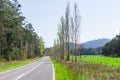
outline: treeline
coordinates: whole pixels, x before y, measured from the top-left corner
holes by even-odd
[[[17,0],[9,1],[11,0],[0,0],[0,60],[5,60],[9,61],[12,60],[21,60],[31,58],[33,58],[37,56],[41,56],[44,50],[44,43],[42,37],[39,37],[34,31],[32,24],[25,20],[25,18],[22,14],[21,10],[21,6]]]
[[[60,19],[60,23],[58,25],[58,31],[57,35],[58,35],[57,39],[54,40],[54,46],[52,50],[52,52],[54,56],[55,57],[69,61],[70,59],[70,55],[74,55],[75,57],[75,61],[77,61],[78,50],[79,48],[78,46],[80,34],[80,23],[81,17],[80,17],[78,8],[76,2],[74,6],[73,14],[70,13],[70,5],[68,2],[68,6],[67,4],[66,9],[65,16],[62,16]],[[74,43],[74,45],[72,45],[71,47],[70,42]]]
[[[81,55],[102,55],[102,47],[97,47],[99,48],[81,48]]]
[[[117,34],[115,38],[114,38],[109,42],[104,45],[106,46],[95,48],[81,48],[81,54],[84,55],[101,55],[115,57],[120,57],[120,32],[118,35]]]
[[[117,34],[115,38],[114,38],[103,47],[103,51],[102,52],[103,55],[108,56],[120,57],[120,34],[118,34],[118,36]]]

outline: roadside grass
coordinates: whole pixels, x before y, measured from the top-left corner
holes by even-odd
[[[78,73],[77,75],[73,70],[70,70],[70,69],[67,65],[63,64],[63,62],[59,60],[56,60],[52,59],[53,65],[54,63],[55,71],[55,79],[58,80],[89,80],[85,77],[79,77]]]
[[[2,72],[10,70],[23,66],[31,63],[36,61],[40,59],[41,58],[33,58],[35,59],[30,59],[18,61],[14,61],[6,62],[0,62],[0,72]]]

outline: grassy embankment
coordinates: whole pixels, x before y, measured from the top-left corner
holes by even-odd
[[[32,59],[29,59],[20,61],[16,61],[4,62],[0,62],[0,72],[2,72],[10,70],[23,66],[31,63],[36,61],[40,59],[41,58],[36,58]]]

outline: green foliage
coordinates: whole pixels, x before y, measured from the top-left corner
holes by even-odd
[[[37,56],[40,56],[40,44],[44,47],[44,45],[45,44],[40,43],[40,39],[36,33],[35,34],[34,29],[31,23],[26,23],[25,17],[22,14],[21,10],[21,6],[17,0],[9,1],[11,0],[1,0],[0,3],[0,30],[1,28],[0,33],[0,58],[4,59],[8,61],[13,60],[20,60],[29,58],[33,58]],[[43,50],[42,51],[43,53]]]
[[[40,37],[39,42],[40,55],[43,55],[45,48],[44,47],[44,43],[42,37]]]
[[[108,42],[103,48],[103,55],[108,56],[120,57],[120,33],[118,36],[117,34],[115,38],[110,41],[112,42]]]
[[[82,51],[81,52],[81,55],[101,55],[102,53],[102,47],[97,47],[99,48],[81,48],[83,49],[78,52]]]
[[[14,48],[12,52],[11,57],[12,60],[16,60],[19,59],[20,55],[20,51],[19,48]]]

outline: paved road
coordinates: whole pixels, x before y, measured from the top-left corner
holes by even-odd
[[[44,57],[39,61],[33,63],[26,66],[24,66],[22,67],[8,72],[0,73],[0,80],[54,80],[54,70],[51,60],[50,62],[50,58],[47,56],[45,57]]]

